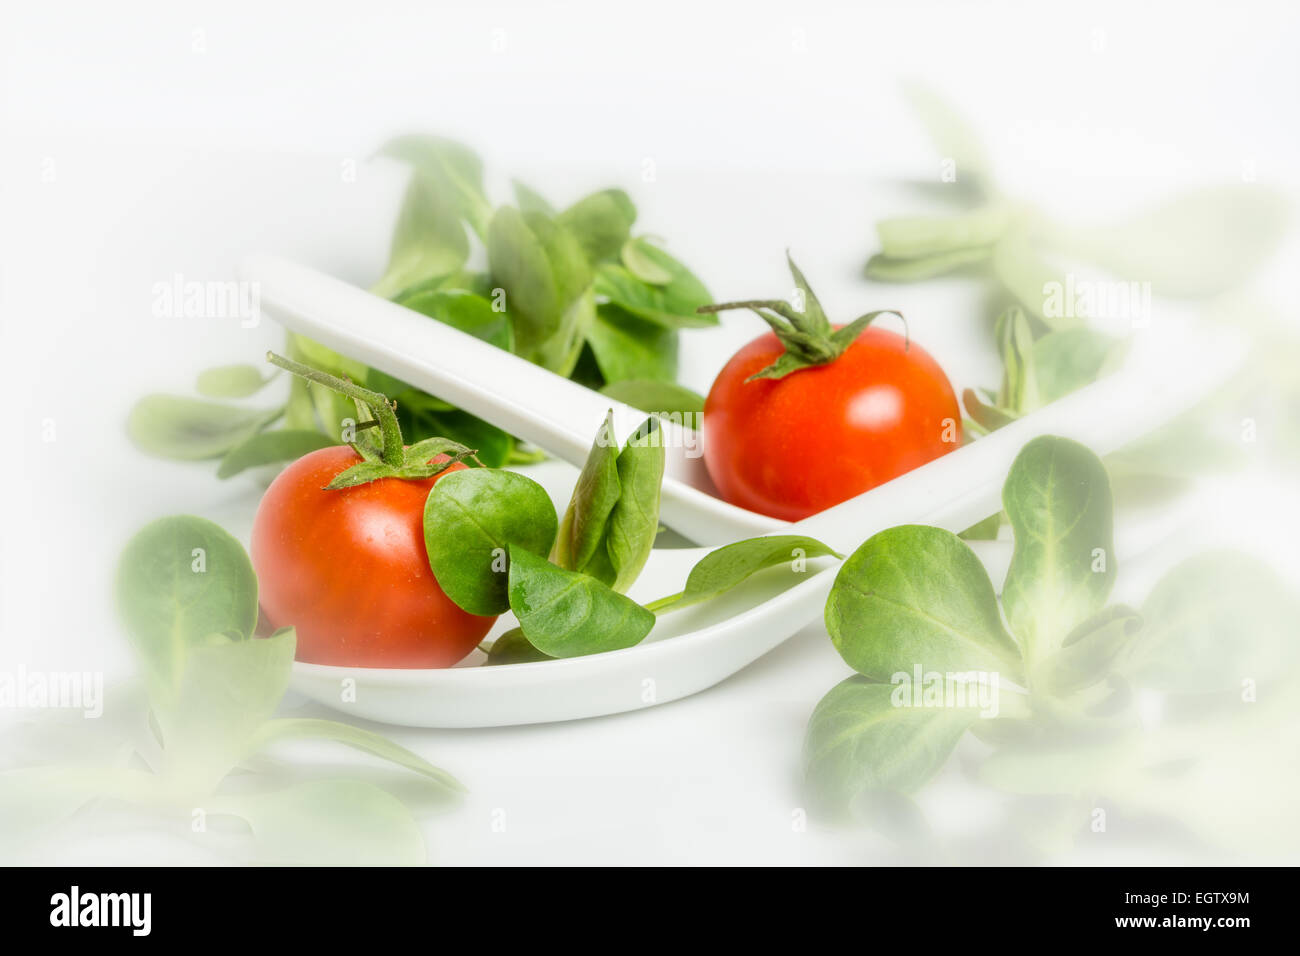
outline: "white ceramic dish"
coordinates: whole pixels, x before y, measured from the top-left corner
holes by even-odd
[[[837,561],[811,561],[807,580],[786,591],[762,574],[718,600],[663,616],[643,644],[621,651],[551,662],[483,667],[478,653],[456,668],[436,670],[369,669],[295,663],[293,687],[310,698],[357,716],[400,725],[431,727],[479,727],[567,720],[639,709],[694,694],[735,673],[820,616]],[[1076,439],[1105,454],[1162,424],[1219,383],[1241,361],[1242,343],[1230,334],[1186,331],[1170,342],[1139,335],[1122,370],[989,436],[841,505],[796,524],[777,523],[718,501],[691,481],[689,471],[699,460],[678,459],[675,491],[664,498],[675,500],[677,528],[714,544],[763,533],[794,532],[815,536],[847,554],[875,532],[900,523],[927,523],[959,531],[999,508],[1001,482],[1017,451],[1036,434],[1058,434]],[[437,393],[524,437],[545,437],[546,448],[580,463],[609,400],[543,371],[504,353],[393,305],[312,270],[276,260],[258,260],[248,272],[263,283],[263,303],[285,323],[357,358]],[[680,590],[691,567],[709,548],[656,549],[630,595],[645,602]],[[1008,556],[1003,542],[975,545],[998,582]],[[428,348],[461,349],[469,351],[430,360]],[[643,415],[624,406],[620,411],[628,429]],[[511,616],[503,615],[493,633],[513,627]]]

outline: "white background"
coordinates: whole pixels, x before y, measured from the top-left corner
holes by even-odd
[[[4,469],[3,664],[127,673],[130,663],[110,605],[111,570],[124,540],[147,519],[176,511],[205,514],[243,533],[260,490],[250,482],[216,483],[210,466],[148,461],[126,444],[122,425],[133,400],[149,390],[188,392],[199,367],[254,358],[280,334],[221,321],[158,319],[150,311],[153,284],[173,278],[226,280],[245,253],[274,250],[365,283],[379,274],[402,181],[400,168],[366,159],[388,135],[415,129],[459,137],[482,151],[497,199],[516,175],[564,203],[597,186],[625,185],[641,207],[640,229],[659,235],[723,298],[784,293],[783,251],[790,246],[833,311],[902,306],[917,337],[966,385],[992,381],[993,357],[974,350],[973,288],[871,288],[857,278],[879,216],[916,207],[891,181],[936,177],[938,159],[899,95],[898,80],[918,76],[950,96],[984,132],[1002,181],[1047,207],[1086,219],[1184,185],[1256,178],[1294,188],[1300,155],[1295,118],[1300,13],[1293,4],[795,3],[217,3],[28,4],[0,18],[0,272],[8,459]],[[394,733],[469,784],[472,797],[454,813],[429,818],[430,857],[437,862],[846,862],[879,859],[880,847],[865,838],[793,829],[802,730],[817,699],[848,672],[816,625],[722,686],[683,702],[620,717],[512,730]],[[719,331],[688,336],[683,377],[702,390],[731,349],[757,331],[738,316]],[[131,858],[207,859],[202,846],[135,837]],[[994,811],[970,793],[948,800],[941,780],[931,809],[972,821]],[[1278,262],[1256,290],[1289,307],[1289,276]],[[71,858],[121,859],[123,843],[100,839]],[[493,809],[507,811],[505,833],[491,830]]]

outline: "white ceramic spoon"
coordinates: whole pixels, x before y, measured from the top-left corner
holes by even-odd
[[[744,667],[819,616],[838,562],[825,559],[810,563],[807,581],[773,594],[773,581],[760,575],[721,598],[663,616],[645,642],[633,648],[586,657],[529,664],[435,670],[361,669],[297,663],[293,686],[311,698],[360,717],[409,726],[478,727],[563,720],[621,712],[675,700],[707,688]],[[900,523],[925,523],[959,531],[999,509],[1001,484],[1015,455],[1029,439],[1046,433],[1071,437],[1105,454],[1152,430],[1203,396],[1237,366],[1244,348],[1233,335],[1184,334],[1168,344],[1140,336],[1122,370],[992,434],[834,508],[779,530],[811,535],[848,554],[870,535]],[[286,324],[348,354],[436,393],[532,440],[545,429],[552,437],[538,443],[555,452],[557,438],[567,442],[565,457],[580,464],[609,401],[583,388],[345,284],[289,263],[261,259],[247,273],[263,283],[262,300]],[[644,602],[680,590],[691,567],[709,548],[655,550],[630,596]],[[704,492],[677,479],[678,516],[689,520],[692,504],[716,518],[715,531],[731,527],[730,540],[774,529],[728,524],[725,504],[693,501]],[[540,392],[519,395],[509,382],[502,397],[483,383],[521,363]],[[474,343],[453,362],[440,358],[437,386],[417,350],[430,347],[429,327],[445,349]],[[570,429],[557,416],[569,408],[592,428]],[[359,330],[345,316],[356,313],[378,321]],[[643,414],[624,408],[628,430]],[[508,614],[496,626],[499,632],[512,625]]]
[[[646,413],[609,398],[474,337],[308,267],[277,258],[259,256],[243,263],[243,277],[258,284],[260,308],[284,326],[452,403],[580,468],[608,410],[613,409],[616,434],[622,439],[646,418]],[[719,497],[704,467],[698,436],[689,429],[663,421],[668,456],[660,516],[665,524],[699,544],[717,545],[786,528],[789,523],[730,505]]]

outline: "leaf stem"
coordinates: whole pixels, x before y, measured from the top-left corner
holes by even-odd
[[[680,600],[684,596],[684,591],[680,591],[676,593],[666,596],[643,605],[645,609],[657,614],[662,610],[669,608]]]
[[[384,394],[364,388],[346,380],[268,351],[267,361],[306,380],[323,386],[345,396],[364,403],[376,416],[382,437],[381,461],[395,468],[404,464],[404,447],[402,435],[393,405]]]

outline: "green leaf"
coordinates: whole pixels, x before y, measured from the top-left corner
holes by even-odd
[[[514,447],[514,439],[506,432],[465,411],[448,407],[439,400],[413,390],[397,396],[398,416],[405,436],[444,436],[478,451],[477,457],[486,466],[495,468],[506,464]]]
[[[880,254],[873,255],[866,264],[864,274],[869,279],[885,282],[908,282],[919,281],[939,276],[989,260],[993,249],[982,247],[973,247],[928,256],[909,259],[893,259]]]
[[[227,453],[218,467],[217,478],[226,479],[253,467],[295,460],[311,452],[334,444],[332,439],[318,431],[296,430],[264,431],[253,435]]]
[[[1106,457],[1105,462],[1113,483],[1123,479],[1159,479],[1179,481],[1198,475],[1218,473],[1238,467],[1246,457],[1239,436],[1225,433],[1213,426],[1213,413],[1201,408],[1189,410],[1165,425]]]
[[[1210,551],[1187,559],[1163,576],[1141,607],[1145,626],[1123,669],[1137,685],[1179,694],[1240,693],[1246,679],[1261,685],[1283,679],[1294,672],[1297,654],[1294,628],[1300,609],[1295,594],[1273,569],[1251,555],[1233,551]]]
[[[454,459],[471,454],[473,450],[454,440],[442,437],[430,437],[411,444],[404,450],[404,467],[434,467],[452,462],[436,462],[431,460],[444,455]],[[436,472],[431,472],[430,476]]]
[[[0,851],[11,866],[15,863],[14,850],[30,848],[37,853],[57,828],[89,802],[107,795],[125,797],[139,785],[154,786],[153,774],[117,766],[82,763],[64,763],[18,767],[0,771]]]
[[[507,310],[512,320],[517,354],[566,376],[576,362],[582,338],[595,312],[588,291],[593,277],[583,248],[569,231],[540,212],[523,213],[504,205],[493,216],[486,243],[493,279],[505,290]]]
[[[903,525],[878,533],[863,544],[840,568],[826,605],[825,621],[833,643],[845,661],[859,673],[886,682],[896,673],[911,673],[914,667],[945,673],[978,671],[1004,673],[1016,678],[1020,671],[1019,651],[1003,627],[992,585],[978,557],[954,534],[932,526]]]
[[[544,488],[518,473],[478,467],[448,474],[435,484],[425,504],[423,524],[426,549],[433,574],[448,597],[464,610],[483,616],[501,614],[508,606],[506,563],[509,546],[545,555],[555,540],[557,525],[554,507]]]
[[[620,308],[646,321],[669,328],[717,326],[719,320],[716,314],[699,314],[696,309],[712,302],[711,294],[701,281],[682,264],[668,253],[648,242],[642,242],[638,248],[637,259],[654,267],[669,276],[668,282],[648,283],[622,264],[604,263],[596,271],[595,292]]]
[[[607,584],[612,584],[616,575],[604,545],[609,519],[621,495],[619,467],[619,447],[610,411],[600,426],[560,524],[554,546],[550,553],[550,560],[563,569],[593,574]]]
[[[647,253],[647,248],[653,248],[645,237],[637,237],[627,239],[620,252],[620,258],[624,266],[633,277],[645,283],[653,285],[667,285],[673,280],[673,273],[658,262],[652,255]]]
[[[297,376],[290,376],[289,397],[285,410],[284,427],[289,430],[302,431],[319,430],[319,424],[316,418],[311,392],[307,381]]]
[[[216,811],[243,817],[252,828],[259,863],[266,865],[313,866],[369,866],[424,865],[427,857],[420,827],[405,804],[382,789],[360,780],[325,780],[296,785],[280,791],[242,795],[213,801]]]
[[[289,338],[289,358],[327,373],[356,382],[366,381],[372,372],[368,367],[304,336],[291,334]],[[296,427],[317,428],[341,444],[344,419],[358,419],[356,404],[350,399],[328,388],[303,382],[305,399],[311,405],[313,422]]]
[[[1208,296],[1223,293],[1243,283],[1275,252],[1286,232],[1289,211],[1286,197],[1273,188],[1255,184],[1217,185],[1190,191],[1152,205],[1121,222],[1077,230],[1062,237],[1063,245],[1110,271],[1134,281],[1150,282],[1155,294],[1177,296]]]
[[[510,318],[507,312],[495,310],[491,301],[484,297],[468,291],[430,288],[422,288],[396,298],[397,303],[508,351],[511,344]]]
[[[1055,695],[1064,696],[1096,684],[1108,678],[1119,659],[1142,627],[1142,616],[1124,604],[1104,608],[1078,626],[1064,640],[1060,649],[1047,660],[1042,674],[1044,690]]]
[[[180,396],[153,394],[140,399],[130,412],[127,425],[128,435],[140,450],[157,457],[180,460],[197,460],[221,457],[232,448],[276,419],[283,413],[283,409],[261,410],[216,403]]]
[[[241,398],[251,396],[263,388],[270,379],[264,376],[261,368],[248,364],[233,364],[206,369],[198,375],[196,383],[197,391],[204,396],[214,398]]]
[[[960,215],[948,217],[913,217],[884,219],[876,224],[882,255],[888,259],[924,259],[974,248],[988,250],[999,240],[1011,221],[1005,205],[998,203],[986,205]]]
[[[1028,443],[1016,457],[1003,488],[1003,504],[1014,533],[1015,547],[1002,594],[1009,624],[1031,664],[1057,650],[1068,634],[1103,607],[1114,583],[1116,568],[1113,552],[1112,500],[1108,476],[1098,456],[1079,443],[1054,436],[1043,436]]]
[[[296,644],[293,628],[285,628],[266,638],[235,639],[211,634],[201,646],[190,646],[185,652],[174,694],[165,698],[151,697],[163,744],[167,771],[200,793],[210,790],[249,753],[256,733],[274,714],[288,686]]]
[[[956,185],[961,184],[986,192],[992,188],[991,167],[983,146],[973,127],[955,108],[932,89],[920,83],[912,82],[905,85],[904,93],[910,105],[929,135],[940,157],[955,161]]]
[[[878,253],[870,258],[862,272],[868,278],[877,282],[917,282],[966,268],[989,259],[992,254],[991,248],[964,248],[916,259],[893,259]]]
[[[512,185],[517,205],[522,212],[539,212],[551,217],[557,216],[557,212],[551,204],[539,193],[524,183],[518,180],[513,180]]]
[[[690,427],[691,416],[702,415],[705,401],[704,397],[689,389],[671,382],[640,379],[629,379],[610,383],[599,390],[602,394],[648,413],[669,416],[675,416],[683,419],[679,423]]]
[[[425,176],[414,174],[409,181],[390,247],[389,260],[383,276],[371,289],[375,294],[390,298],[421,282],[453,273],[462,268],[469,257],[469,242],[458,211],[447,195]]]
[[[854,676],[836,685],[816,706],[808,726],[803,751],[803,769],[811,810],[832,817],[851,817],[863,809],[862,803],[876,795],[888,793],[913,794],[943,767],[960,739],[978,715],[972,708],[897,705],[899,687]]]
[[[666,458],[663,437],[656,420],[652,418],[642,425],[629,439],[617,458],[617,472],[619,496],[609,516],[604,543],[614,572],[613,589],[624,594],[636,580],[648,559],[658,533],[661,487]]]
[[[492,209],[484,193],[482,162],[473,151],[461,144],[445,138],[423,135],[404,135],[391,140],[380,149],[379,153],[410,164],[418,177],[427,181],[432,191],[460,217],[468,221],[480,237],[485,236]]]
[[[152,690],[174,689],[179,683],[186,655],[214,634],[229,634],[241,640],[252,634],[258,614],[257,580],[243,545],[216,524],[196,516],[171,516],[150,523],[130,540],[119,561],[116,584],[118,605],[129,638],[139,657]]]
[[[646,321],[613,305],[606,304],[599,307],[595,320],[586,331],[587,342],[606,381],[612,383],[634,379],[672,381],[676,378],[678,363],[678,334],[675,330]]]
[[[997,405],[1017,416],[1023,415],[1040,407],[1042,403],[1037,376],[1037,367],[1033,359],[1036,346],[1029,323],[1021,309],[1013,307],[1001,313],[996,320],[995,333],[1004,370],[1002,383],[997,396]],[[970,413],[979,420],[975,410]]]
[[[1114,338],[1090,329],[1080,327],[1049,332],[1034,342],[1032,356],[1034,373],[1038,386],[1040,403],[1046,404],[1098,380],[1117,344]]]
[[[524,548],[510,545],[509,602],[528,641],[541,652],[553,657],[573,657],[626,648],[638,643],[654,628],[654,614],[590,576],[560,568]]]
[[[791,576],[791,586],[799,582],[806,573],[804,561],[821,557],[841,557],[834,550],[816,539],[800,535],[771,535],[744,540],[720,547],[706,555],[692,568],[682,592],[653,602],[650,607],[657,611],[674,610],[712,598],[729,590],[759,571],[783,566]]]
[[[994,274],[1006,289],[1027,312],[1052,329],[1068,328],[1080,324],[1080,319],[1069,314],[1073,310],[1049,308],[1049,291],[1053,288],[1063,289],[1065,285],[1063,274],[1045,259],[1039,249],[1032,245],[1022,230],[1011,230],[995,245],[992,261]]]
[[[498,665],[547,661],[554,659],[536,649],[523,634],[522,629],[516,627],[504,633],[495,640],[488,651],[487,665]]]
[[[313,340],[299,334],[289,334],[289,357],[322,371],[355,381],[366,381],[372,370],[362,363],[341,354]],[[327,394],[335,394],[326,389]]]
[[[1017,419],[1017,415],[1009,410],[983,402],[973,389],[966,388],[962,393],[962,399],[964,407],[972,420],[987,433],[996,430]]]
[[[585,197],[559,214],[555,219],[570,231],[581,245],[589,260],[594,263],[616,257],[628,239],[631,227],[636,218],[636,209],[627,193],[620,189],[607,189]]]
[[[957,535],[964,540],[997,540],[1003,517],[1001,512],[997,512],[971,526]]]
[[[462,784],[446,771],[436,767],[414,752],[377,733],[334,720],[307,718],[286,718],[267,721],[258,730],[253,741],[253,749],[261,749],[278,741],[289,739],[316,739],[337,742],[391,762],[424,777],[446,793],[462,793],[465,789]]]

